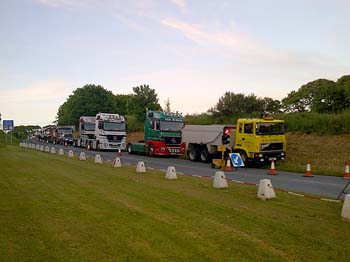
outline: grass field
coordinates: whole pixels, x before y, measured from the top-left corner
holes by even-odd
[[[13,146],[0,149],[0,261],[181,261],[348,261],[350,254],[350,224],[342,221],[340,215],[342,204],[298,197],[277,191],[277,198],[269,201],[261,201],[256,198],[257,187],[230,183],[229,189],[218,190],[212,189],[212,181],[181,175],[177,181],[164,180],[164,174],[156,171],[149,171],[145,174],[136,174],[135,167],[127,166],[117,169],[106,163],[101,165],[94,164],[91,160],[85,162]]]

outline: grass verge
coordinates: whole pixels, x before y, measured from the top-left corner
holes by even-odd
[[[156,171],[149,171],[145,174],[135,174],[134,167],[126,166],[119,169],[112,168],[110,164],[97,165],[90,161],[85,162],[12,146],[0,149],[0,261],[112,261],[125,260],[226,261],[346,261],[350,256],[349,244],[350,224],[340,221],[341,203],[332,203],[298,197],[277,191],[277,198],[270,201],[260,201],[256,199],[256,187],[231,183],[228,190],[213,190],[212,181],[185,176],[181,176],[175,181],[164,180],[164,174]]]

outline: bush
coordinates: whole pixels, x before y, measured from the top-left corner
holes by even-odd
[[[312,112],[294,113],[285,114],[279,116],[280,119],[284,119],[286,123],[287,131],[298,131],[306,133],[331,134],[342,134],[350,132],[350,111],[346,111],[336,114],[325,114]]]
[[[125,116],[127,124],[127,132],[136,132],[143,131],[144,129],[144,122],[139,121],[135,115],[129,115]]]

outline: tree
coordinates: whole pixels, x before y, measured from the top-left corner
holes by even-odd
[[[349,90],[350,95],[350,78],[344,76],[336,82],[325,79],[319,79],[308,83],[304,85],[297,91],[291,91],[286,98],[282,99],[282,106],[285,112],[298,112],[311,111],[321,113],[334,113],[342,110],[350,105],[350,100],[347,102],[346,90]]]
[[[135,102],[133,111],[136,116],[138,120],[143,122],[145,119],[145,113],[146,109],[152,110],[156,110],[161,109],[161,106],[159,105],[157,95],[154,89],[152,89],[147,85],[142,85],[137,87],[133,87],[133,90],[135,94],[134,98],[134,102]]]
[[[341,90],[343,94],[344,98],[344,108],[350,108],[350,75],[345,75],[343,76],[337,80],[336,85],[337,85],[337,89]]]
[[[232,92],[227,92],[221,97],[220,97],[218,102],[215,107],[208,111],[211,112],[216,116],[221,117],[229,117],[233,116],[238,117],[246,116],[254,114],[258,114],[264,111],[264,101],[258,98],[253,94],[247,95],[241,94],[236,94]]]
[[[165,106],[164,111],[167,112],[171,112],[171,103],[169,97],[168,99],[164,101]]]
[[[129,115],[133,114],[135,105],[135,95],[133,94],[124,95],[118,94],[119,95],[115,95],[115,111],[123,115]]]
[[[116,108],[115,97],[112,92],[105,89],[99,85],[86,85],[81,88],[77,88],[59,108],[57,115],[57,125],[73,125],[78,126],[80,116],[94,116],[100,112],[114,113]]]
[[[262,104],[262,112],[266,114],[271,115],[279,113],[281,113],[281,103],[279,100],[275,100],[271,98],[267,97],[266,97],[262,99],[261,98]]]

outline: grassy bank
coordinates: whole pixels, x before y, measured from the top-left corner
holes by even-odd
[[[219,261],[346,261],[350,255],[349,245],[350,225],[340,220],[341,203],[332,203],[298,197],[277,191],[277,199],[264,202],[256,199],[256,187],[232,183],[228,190],[214,190],[211,185],[213,181],[184,176],[175,181],[166,181],[162,172],[150,171],[145,174],[136,174],[133,167],[111,168],[110,164],[96,165],[92,161],[82,162],[78,160],[10,146],[0,150],[0,229],[0,261],[103,261],[136,260]]]
[[[321,135],[297,133],[287,133],[287,151],[286,160],[278,163],[279,169],[295,172],[304,172],[306,167],[308,159],[311,163],[312,173],[317,174],[343,176],[344,172],[345,162],[350,159],[350,135]]]

